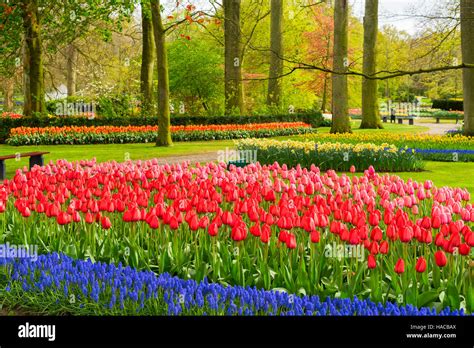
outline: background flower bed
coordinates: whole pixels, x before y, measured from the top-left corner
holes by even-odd
[[[328,133],[309,134],[302,137],[301,139],[321,142],[355,144],[362,143],[371,143],[379,145],[386,143],[393,144],[400,148],[407,148],[429,150],[460,150],[457,156],[457,160],[462,161],[474,161],[474,155],[470,154],[463,154],[461,150],[474,150],[474,137],[468,137],[460,135],[447,136],[443,135],[415,134],[395,134],[388,132],[379,132],[375,133],[330,134]],[[419,153],[420,157],[426,160],[453,161],[453,154],[451,153]]]
[[[93,263],[89,260],[75,260],[63,254],[54,253],[40,256],[36,261],[0,258],[0,274],[1,294],[3,303],[39,311],[47,309],[47,315],[62,314],[89,315],[287,315],[317,315],[346,316],[369,315],[404,316],[465,315],[464,310],[452,310],[448,307],[436,312],[435,308],[403,306],[388,302],[384,305],[380,303],[376,304],[370,300],[326,298],[322,300],[317,296],[305,296],[279,291],[261,290],[249,287],[229,286],[204,281],[184,280],[165,274],[157,275],[149,271],[139,271],[117,264]]]
[[[124,116],[118,117],[103,117],[97,116],[94,118],[71,116],[51,116],[23,117],[15,119],[9,118],[0,118],[0,142],[4,142],[9,136],[11,128],[28,127],[38,128],[49,127],[78,126],[96,127],[101,126],[154,126],[158,124],[158,116],[141,117]],[[210,116],[172,115],[170,120],[172,125],[176,126],[193,125],[213,125],[236,124],[255,124],[281,122],[303,122],[309,124],[314,128],[327,124],[320,112],[316,112],[302,114],[298,113],[290,114],[268,115],[230,116]]]
[[[365,169],[373,166],[379,171],[415,171],[423,169],[423,163],[416,154],[411,151],[398,150],[395,146],[384,143],[377,145],[366,143],[351,144],[334,142],[326,143],[317,143],[310,141],[305,142],[288,140],[289,141],[281,141],[269,139],[262,140],[258,139],[245,139],[236,142],[236,147],[241,151],[257,151],[257,160],[262,164],[271,164],[276,162],[293,167],[299,165],[308,168],[312,165],[316,165],[322,170],[327,170],[331,169],[341,171],[348,171],[354,166],[358,169]]]
[[[144,143],[156,141],[158,126],[136,126],[118,127],[112,126],[90,127],[73,127],[56,127],[34,128],[23,127],[12,129],[6,144],[15,146],[28,145],[91,144],[134,143]],[[284,122],[280,123],[245,124],[178,126],[171,126],[171,132],[173,141],[219,140],[255,137],[268,137],[301,134],[309,133],[313,131],[310,125],[300,122]]]
[[[74,258],[116,263],[120,261],[135,268],[176,275],[186,279],[202,280],[206,277],[215,282],[268,289],[284,288],[289,292],[351,298],[355,295],[381,302],[394,301],[421,306],[465,308],[472,312],[474,301],[472,270],[469,263],[474,239],[472,228],[474,210],[467,190],[434,187],[430,181],[421,184],[410,180],[406,183],[395,176],[380,176],[369,170],[359,177],[337,176],[334,170],[322,175],[315,166],[308,169],[253,165],[227,171],[224,164],[190,167],[186,165],[158,166],[154,160],[123,163],[66,162],[35,168],[26,174],[18,172],[14,179],[0,186],[0,241],[15,244],[38,244],[42,253],[63,252]],[[333,254],[327,255],[325,251],[357,245],[363,253],[360,259]]]

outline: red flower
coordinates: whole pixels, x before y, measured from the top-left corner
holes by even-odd
[[[91,224],[94,222],[94,216],[91,214],[93,213],[87,212],[85,218],[86,223]]]
[[[397,262],[394,269],[396,273],[400,274],[403,273],[404,273],[405,269],[404,265],[404,261],[401,257]]]
[[[218,233],[218,225],[216,223],[212,223],[209,225],[208,232],[210,236],[216,236]]]
[[[296,247],[296,238],[294,234],[292,233],[288,233],[286,241],[286,244],[289,249],[295,249]]]
[[[311,238],[311,242],[314,243],[318,243],[320,240],[320,235],[319,231],[313,231],[310,236]]]
[[[111,226],[111,222],[109,218],[105,216],[101,218],[101,224],[104,229],[109,229]]]
[[[160,225],[158,217],[154,214],[149,218],[149,226],[153,229],[157,229],[159,226]]]
[[[373,269],[376,268],[376,260],[374,255],[370,254],[369,253],[368,260],[368,267],[369,269]]]
[[[254,225],[250,227],[250,233],[255,236],[258,237],[262,236],[261,235],[261,232],[260,225],[258,223],[254,224]]]
[[[351,165],[350,170],[351,173],[355,173],[356,169],[354,165]]]
[[[437,215],[432,217],[432,222],[431,224],[433,228],[438,229],[441,225],[441,218]]]
[[[377,227],[374,227],[371,233],[371,236],[370,236],[373,241],[378,241],[382,240],[383,235],[381,230],[380,227],[376,226]]]
[[[447,261],[447,259],[445,253],[442,251],[440,250],[435,253],[435,260],[436,264],[440,267],[444,267],[446,265]]]
[[[469,255],[470,253],[470,246],[464,243],[459,246],[459,253],[462,255]]]
[[[402,242],[406,243],[410,242],[413,237],[414,233],[413,228],[410,226],[406,226],[403,228],[399,231],[399,237]]]
[[[383,241],[380,243],[379,252],[382,254],[388,254],[389,249],[389,245],[387,241]]]
[[[283,243],[286,243],[288,235],[288,232],[284,230],[281,230],[278,237],[279,241]]]
[[[418,258],[415,268],[418,273],[422,273],[426,270],[427,264],[425,259],[422,256]]]
[[[268,243],[271,234],[271,230],[270,226],[264,224],[261,230],[261,234],[260,238],[263,243]]]

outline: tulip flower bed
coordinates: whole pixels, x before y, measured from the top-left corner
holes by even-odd
[[[423,169],[423,163],[413,151],[398,150],[394,145],[384,144],[378,145],[363,143],[354,145],[341,143],[316,143],[309,141],[304,142],[296,141],[279,141],[271,139],[244,139],[236,142],[237,149],[241,151],[256,151],[258,160],[261,164],[271,164],[275,162],[285,164],[291,167],[299,165],[308,168],[313,164],[318,166],[322,170],[334,169],[340,171],[348,171],[352,168],[367,168],[372,165],[379,171],[415,171]]]
[[[430,181],[423,183],[401,180],[398,176],[378,175],[371,167],[361,176],[337,175],[335,171],[321,173],[317,167],[288,169],[277,164],[262,166],[257,163],[227,171],[224,163],[192,167],[187,164],[161,166],[153,160],[123,163],[83,161],[76,163],[62,161],[42,167],[35,167],[29,172],[18,171],[14,178],[0,186],[0,241],[18,245],[37,244],[41,253],[62,252],[76,259],[89,259],[111,263],[121,262],[132,267],[201,281],[206,277],[213,282],[270,289],[285,288],[288,292],[352,298],[356,296],[383,303],[390,301],[429,307],[473,310],[474,302],[471,248],[474,244],[474,207],[469,203],[470,195],[466,190],[434,187]]]
[[[380,303],[376,304],[370,300],[326,298],[322,300],[317,296],[305,296],[279,291],[271,291],[239,286],[226,286],[206,281],[185,280],[165,274],[158,275],[149,271],[138,271],[126,266],[79,260],[75,260],[63,254],[54,253],[40,256],[36,261],[0,258],[0,293],[4,304],[36,310],[47,308],[47,314],[110,315],[295,315],[323,315],[342,316],[371,315],[400,316],[465,315],[464,310],[452,310],[448,307],[438,312],[433,308],[417,308],[411,305],[403,306],[388,302],[384,305]]]
[[[326,143],[343,143],[348,144],[371,143],[378,145],[389,143],[401,148],[406,148],[426,150],[453,150],[446,153],[426,152],[420,152],[419,155],[423,160],[454,161],[474,161],[474,155],[465,153],[461,150],[474,150],[474,137],[469,137],[458,134],[454,135],[441,135],[419,134],[406,133],[406,134],[383,132],[373,133],[363,133],[339,134],[321,133],[304,135],[302,139]],[[458,153],[453,156],[454,151]]]
[[[155,142],[158,130],[158,126],[100,126],[96,127],[78,126],[69,127],[51,127],[39,128],[21,127],[11,129],[10,136],[5,143],[16,146],[27,145],[85,144],[137,143]],[[308,133],[314,131],[311,126],[302,122],[284,122],[280,123],[245,124],[227,125],[207,125],[171,126],[172,140],[179,141],[216,140],[234,139],[254,137],[267,137],[282,136]]]
[[[18,114],[11,112],[4,112],[0,114],[0,118],[1,118],[18,119],[24,117],[20,114]]]

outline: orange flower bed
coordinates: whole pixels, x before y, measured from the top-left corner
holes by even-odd
[[[85,126],[65,126],[63,127],[46,127],[42,128],[34,127],[20,127],[11,129],[10,136],[19,136],[43,134],[66,134],[71,133],[94,134],[130,133],[137,133],[158,132],[158,126]],[[182,132],[211,131],[219,132],[224,131],[234,131],[238,130],[242,131],[249,130],[270,129],[289,128],[310,128],[311,126],[303,122],[287,122],[279,123],[246,124],[209,125],[171,126],[171,132]]]

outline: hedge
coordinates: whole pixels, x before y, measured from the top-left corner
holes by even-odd
[[[19,119],[0,119],[0,143],[4,143],[10,134],[10,129],[20,127],[49,127],[72,126],[104,126],[108,125],[115,126],[135,126],[158,125],[158,116],[144,117],[97,117],[93,119],[89,119],[86,117],[68,116],[60,117],[46,117],[23,117]],[[320,112],[316,111],[312,113],[307,113],[279,115],[263,115],[241,116],[203,116],[171,115],[171,125],[210,125],[233,124],[263,123],[280,122],[296,122],[300,121],[309,124],[314,128],[325,125],[325,120]]]
[[[434,99],[433,102],[432,108],[435,109],[458,111],[463,111],[463,100],[445,99]]]

